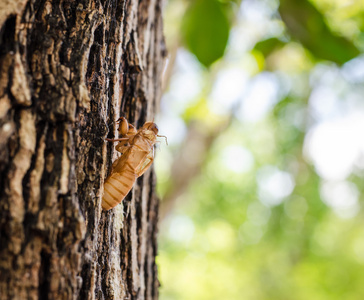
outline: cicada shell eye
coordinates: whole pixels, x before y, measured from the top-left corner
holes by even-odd
[[[158,126],[157,126],[154,122],[151,129],[155,134],[158,134],[159,130]]]
[[[127,118],[121,117],[118,121],[120,122],[118,130],[120,135],[126,135],[128,133],[129,129],[129,124],[127,120],[125,119]]]
[[[158,133],[159,130],[157,125],[153,122],[146,122],[143,127],[147,130],[153,131],[155,134],[159,134]]]

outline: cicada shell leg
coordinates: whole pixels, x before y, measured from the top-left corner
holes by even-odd
[[[115,150],[116,150],[121,153],[125,153],[130,147],[131,146],[127,143],[128,144],[122,143],[120,143],[116,145]]]
[[[125,117],[120,117],[117,121],[118,124],[119,122],[119,126],[118,131],[120,135],[125,136],[129,131],[129,124]]]
[[[105,140],[111,142],[118,142],[125,141],[123,142],[129,141],[129,138],[124,138],[110,139],[106,138]]]
[[[129,124],[129,129],[127,135],[129,136],[133,136],[137,134],[137,131],[135,127],[131,124]]]

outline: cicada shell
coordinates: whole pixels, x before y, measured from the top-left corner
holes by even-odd
[[[122,201],[132,188],[137,178],[146,172],[153,162],[154,158],[154,147],[158,134],[158,126],[153,122],[146,122],[137,132],[133,126],[129,124],[125,118],[120,118],[119,133],[122,137],[118,139],[110,140],[108,141],[119,141],[118,145],[116,146],[116,150],[122,153],[122,156],[114,162],[112,171],[110,175],[106,180],[104,186],[104,194],[102,200],[102,207],[104,210],[108,210],[114,207]]]

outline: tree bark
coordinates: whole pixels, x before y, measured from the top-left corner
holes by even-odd
[[[132,191],[121,204],[106,213],[100,208],[104,180],[110,172],[112,163],[117,157],[113,144],[104,142],[106,137],[113,138],[117,133],[116,121],[122,114],[138,128],[147,120],[153,120],[161,94],[160,82],[165,54],[160,0],[86,0],[80,1],[60,0],[0,1],[0,299],[158,299],[158,285],[156,261],[157,245],[158,200],[154,193],[155,175],[152,169],[138,179]]]

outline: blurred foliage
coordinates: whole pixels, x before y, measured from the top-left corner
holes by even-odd
[[[176,62],[161,107],[160,133],[168,136],[170,146],[162,148],[156,159],[158,187],[162,200],[162,219],[158,260],[162,300],[198,299],[307,300],[358,300],[364,298],[364,213],[363,209],[364,145],[362,134],[364,127],[364,60],[362,54],[364,47],[364,6],[362,1],[334,0],[245,0],[240,3],[214,0],[170,0],[165,10],[165,32],[171,55],[177,54]],[[182,46],[186,47],[192,54],[187,54]]]
[[[195,54],[199,61],[207,67],[223,56],[228,40],[230,28],[228,17],[223,4],[216,0],[196,0],[192,2],[183,19],[182,26],[182,33],[185,42],[191,52]]]
[[[306,0],[297,1],[287,0],[280,0],[279,12],[285,24],[290,35],[299,41],[319,59],[330,60],[339,64],[342,64],[355,57],[360,53],[356,46],[352,42],[345,38],[334,34],[327,25],[324,17],[316,8],[313,4]]]

